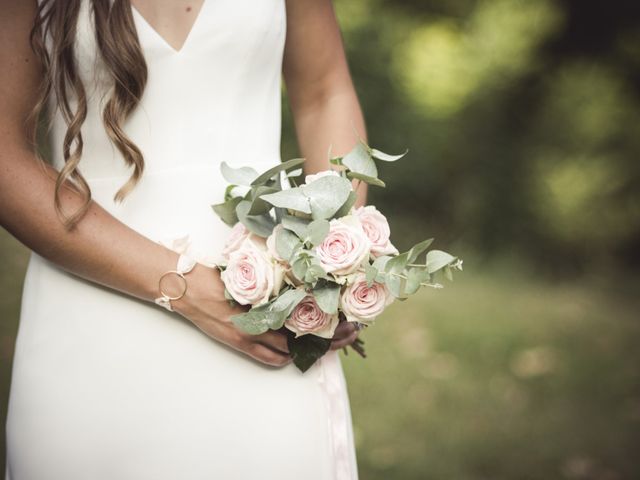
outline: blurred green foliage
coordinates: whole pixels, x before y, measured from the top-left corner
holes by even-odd
[[[411,150],[408,157],[392,165],[381,165],[381,176],[387,183],[387,189],[370,188],[371,199],[388,215],[402,247],[426,236],[436,236],[437,245],[463,256],[464,251],[475,250],[481,259],[504,255],[505,251],[532,262],[540,272],[572,275],[599,268],[629,268],[640,264],[640,255],[634,247],[640,240],[640,6],[639,2],[619,2],[527,0],[336,0],[335,5],[343,31],[352,73],[365,115],[370,142],[386,151]],[[285,117],[284,154],[296,155],[290,116]]]

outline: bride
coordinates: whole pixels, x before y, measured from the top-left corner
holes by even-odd
[[[20,322],[15,348],[8,413],[6,479],[356,479],[357,472],[348,395],[337,351],[355,341],[359,333],[346,321],[336,332],[330,351],[304,375],[291,364],[284,334],[274,331],[256,336],[241,333],[228,319],[242,309],[228,304],[219,274],[209,261],[220,253],[230,230],[210,209],[222,201],[226,184],[219,174],[220,162],[264,170],[280,162],[281,80],[284,76],[306,174],[328,168],[327,153],[342,155],[355,144],[354,130],[364,138],[365,125],[349,72],[331,0],[3,0],[0,21],[0,142],[0,217],[1,225],[32,250],[24,285]],[[163,273],[176,269],[179,253],[186,249],[199,263],[186,275],[187,291],[165,309],[154,302],[163,292],[174,295],[182,286]],[[37,120],[41,110],[50,129],[51,166],[42,162],[35,139]],[[365,203],[366,187],[359,190],[358,205]]]

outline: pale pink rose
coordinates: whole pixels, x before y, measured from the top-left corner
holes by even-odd
[[[373,282],[371,287],[367,286],[366,278],[364,274],[360,274],[343,291],[340,298],[340,308],[344,313],[348,321],[355,321],[363,323],[371,323],[377,316],[381,314],[388,305],[394,301],[394,297],[385,285],[377,282]]]
[[[243,241],[236,250],[232,251],[229,255],[226,269],[221,273],[221,277],[230,295],[239,303],[243,305],[259,305],[268,302],[271,295],[277,295],[282,285],[284,273],[281,267],[273,262],[264,245],[249,235]]]
[[[338,171],[329,169],[329,170],[322,171],[314,174],[310,174],[305,176],[305,184],[309,184],[313,181],[325,176],[340,176],[339,172]]]
[[[242,243],[250,234],[249,230],[240,222],[237,222],[232,228],[230,233],[227,239],[221,252],[221,256],[225,259],[228,259],[229,255],[236,250],[237,250]]]
[[[400,253],[395,246],[390,242],[390,229],[386,217],[372,205],[362,206],[354,210],[353,214],[359,218],[364,230],[372,244],[371,249],[371,254],[375,257],[386,255],[396,255]]]
[[[296,334],[296,337],[307,334],[313,334],[325,338],[332,338],[339,321],[338,314],[333,315],[323,312],[317,304],[313,295],[308,294],[294,309],[289,317],[285,322],[285,326]]]
[[[356,271],[369,257],[371,244],[358,218],[354,216],[347,216],[331,220],[329,232],[321,244],[314,248],[321,265],[327,273],[331,273],[335,275],[345,275]]]

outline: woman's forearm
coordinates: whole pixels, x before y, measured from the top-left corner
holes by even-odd
[[[302,105],[292,102],[292,108],[301,155],[306,158],[305,169],[306,173],[314,173],[329,167],[328,158],[343,155],[350,151],[360,138],[366,141],[367,137],[364,119],[354,88],[348,85],[340,89],[336,88],[332,91],[318,96],[315,100]],[[367,197],[367,184],[356,179],[353,183],[358,196],[356,206],[365,205]]]
[[[72,231],[65,229],[54,208],[54,189],[57,172],[51,167],[42,165],[27,147],[5,143],[0,158],[0,224],[30,249],[76,275],[145,300],[151,300],[158,296],[158,280],[165,271],[175,268],[177,259],[176,253],[136,232],[115,218],[96,203],[92,202],[86,214]],[[79,195],[67,187],[61,197],[65,210],[73,211],[83,202]]]

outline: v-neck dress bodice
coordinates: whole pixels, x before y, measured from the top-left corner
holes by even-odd
[[[179,315],[76,277],[32,252],[25,280],[19,329],[15,347],[7,423],[7,480],[47,479],[52,480],[299,479],[318,480],[358,478],[346,385],[337,353],[332,351],[303,375],[292,365],[279,369],[267,367],[210,338]],[[132,6],[132,15],[148,68],[148,81],[139,104],[122,128],[144,155],[145,167],[141,180],[121,204],[114,201],[114,195],[132,173],[107,135],[100,115],[112,84],[96,45],[91,0],[82,0],[75,44],[77,67],[87,93],[88,113],[81,129],[85,148],[78,167],[91,188],[93,199],[124,223],[156,242],[189,236],[194,254],[204,261],[217,259],[230,229],[211,211],[211,205],[222,201],[226,184],[220,173],[220,162],[263,170],[280,162],[281,102],[281,71],[286,28],[285,0],[205,0],[189,34],[179,51],[170,46]],[[63,166],[62,144],[67,127],[60,112],[54,112],[50,137],[53,165]]]

